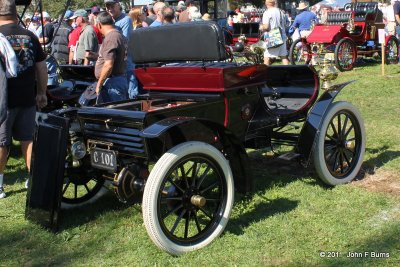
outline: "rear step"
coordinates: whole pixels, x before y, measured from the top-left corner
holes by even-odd
[[[280,159],[281,159],[285,160],[290,161],[299,157],[300,155],[300,154],[292,152],[288,152],[288,153],[283,154],[278,157]]]

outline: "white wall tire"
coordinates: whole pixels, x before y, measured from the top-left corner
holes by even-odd
[[[234,185],[233,176],[228,162],[219,150],[208,144],[201,142],[194,141],[183,143],[169,150],[156,163],[149,176],[144,190],[142,206],[144,223],[149,236],[159,248],[173,255],[178,255],[205,247],[222,233],[228,221],[231,212],[234,199]],[[193,205],[193,196],[200,202]]]
[[[331,106],[326,114],[317,139],[313,157],[314,165],[317,173],[321,180],[327,184],[332,186],[347,183],[354,179],[360,170],[362,164],[365,151],[366,139],[364,124],[362,118],[358,109],[348,102],[334,102]]]

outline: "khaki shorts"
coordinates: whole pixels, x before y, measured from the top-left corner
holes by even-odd
[[[386,26],[386,28],[389,34],[394,35],[396,34],[396,23],[394,22],[388,22]]]
[[[35,128],[35,124],[36,106],[30,107],[18,107],[7,110],[7,117],[5,121],[0,125],[0,147],[10,146],[12,138],[18,141],[32,141],[34,133]]]

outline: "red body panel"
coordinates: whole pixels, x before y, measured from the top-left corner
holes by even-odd
[[[249,84],[262,82],[252,78],[255,74],[266,69],[266,65],[255,65],[239,67],[213,66],[209,67],[189,66],[183,66],[172,66],[149,68],[141,68],[135,70],[135,74],[145,90],[168,91],[201,92],[216,92],[214,93],[222,92],[230,88],[244,86],[248,86]]]
[[[224,91],[223,68],[210,68],[188,67],[165,67],[159,68],[143,68],[135,70],[137,77],[142,84],[145,90],[181,91],[190,91],[213,92],[220,92]]]
[[[338,34],[342,31],[343,26],[341,25],[324,25],[320,24],[322,25],[316,25],[312,32],[310,34],[307,38],[307,42],[310,43],[333,43]]]

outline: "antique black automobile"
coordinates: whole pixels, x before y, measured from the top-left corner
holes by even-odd
[[[305,166],[313,164],[319,177],[329,185],[343,184],[353,180],[361,168],[365,147],[365,130],[359,111],[349,102],[332,102],[346,84],[330,85],[326,83],[330,72],[320,72],[324,79],[323,90],[319,98],[320,87],[318,74],[309,66],[270,66],[232,62],[228,59],[221,29],[213,22],[197,22],[136,30],[132,34],[135,41],[130,46],[136,64],[143,64],[136,71],[137,77],[149,94],[136,100],[91,107],[62,109],[52,113],[38,127],[34,145],[34,154],[31,182],[28,191],[26,217],[48,227],[56,228],[62,205],[78,206],[91,200],[100,190],[105,181],[110,181],[120,201],[133,202],[142,199],[143,218],[149,236],[160,249],[176,255],[204,247],[221,234],[228,222],[234,200],[234,191],[245,193],[252,191],[252,178],[248,168],[246,148],[267,148],[276,143],[292,145],[295,150],[285,155],[288,159],[295,159]]]

